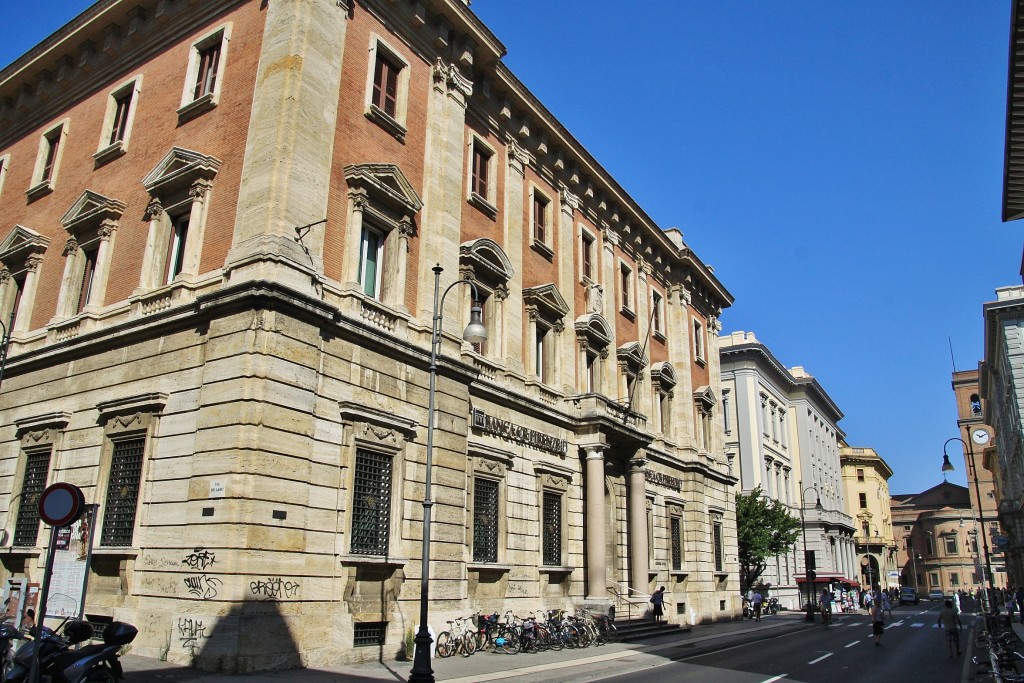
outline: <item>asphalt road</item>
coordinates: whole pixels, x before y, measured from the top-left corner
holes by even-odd
[[[692,658],[648,662],[644,669],[622,674],[590,679],[623,682],[676,681],[726,683],[772,683],[776,681],[810,683],[875,683],[897,681],[940,683],[963,681],[970,669],[969,658],[975,630],[973,616],[965,615],[961,644],[963,657],[949,659],[944,634],[936,625],[940,603],[923,602],[917,606],[909,605],[893,609],[893,618],[887,620],[881,646],[875,646],[869,618],[865,615],[838,615],[829,629],[822,626],[788,635]]]

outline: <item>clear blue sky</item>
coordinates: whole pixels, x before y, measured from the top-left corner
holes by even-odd
[[[853,3],[834,0],[632,0],[474,0],[471,7],[508,48],[507,65],[662,227],[680,227],[689,243],[737,299],[723,317],[724,331],[753,330],[785,365],[801,365],[818,379],[847,416],[840,423],[852,445],[874,447],[893,467],[892,492],[915,492],[939,483],[943,441],[958,434],[951,382],[950,339],[958,370],[974,367],[983,355],[982,303],[994,299],[995,287],[1021,283],[1022,225],[999,221],[1010,13],[1010,0],[861,0]],[[28,2],[0,1],[0,63],[8,64],[91,3],[80,0],[50,0],[44,13]],[[961,458],[950,481],[966,483]]]

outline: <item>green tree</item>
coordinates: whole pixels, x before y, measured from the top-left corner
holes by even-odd
[[[800,521],[792,516],[788,508],[778,501],[763,496],[759,485],[748,494],[737,493],[736,505],[741,590],[755,585],[766,567],[769,559],[792,550],[800,535]]]

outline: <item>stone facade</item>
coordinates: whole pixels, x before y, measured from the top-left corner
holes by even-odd
[[[418,622],[426,509],[430,509],[429,621],[438,632],[454,615],[586,606],[638,615],[654,587],[666,585],[668,617],[697,624],[739,614],[733,486],[722,438],[717,320],[733,298],[675,231],[659,228],[502,64],[504,45],[458,0],[105,1],[98,3],[0,74],[0,315],[12,330],[0,401],[0,504],[7,536],[0,553],[4,577],[40,578],[46,537],[32,508],[47,482],[71,481],[99,506],[86,614],[136,623],[135,653],[233,672],[399,657]],[[476,347],[460,340],[476,298],[490,338]],[[434,429],[427,459],[431,396]]]
[[[865,587],[882,588],[896,588],[900,586],[896,558],[897,546],[893,532],[888,480],[894,473],[881,456],[872,448],[851,447],[844,444],[840,449],[843,485],[848,514],[853,518],[856,529],[855,538],[859,582]]]
[[[801,539],[791,552],[772,561],[761,580],[772,584],[784,606],[796,609],[808,599],[804,550],[814,557],[816,580],[824,584],[855,586],[857,582],[852,520],[845,508],[838,448],[843,435],[837,424],[843,414],[815,379],[799,367],[787,369],[752,332],[736,332],[720,337],[723,407],[726,457],[738,479],[737,490],[747,493],[759,486],[765,495],[790,507],[794,516],[804,520]]]

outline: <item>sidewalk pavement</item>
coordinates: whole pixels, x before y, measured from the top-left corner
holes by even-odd
[[[505,681],[528,675],[532,683],[581,681],[636,670],[672,659],[694,656],[788,634],[815,627],[805,621],[804,612],[784,612],[773,616],[763,616],[761,621],[741,620],[694,626],[691,630],[632,643],[612,643],[597,647],[512,655],[480,652],[468,658],[456,657],[431,660],[435,680],[450,683],[481,683],[491,681]],[[388,661],[369,664],[346,665],[316,670],[308,669],[236,675],[210,673],[145,657],[126,655],[121,658],[127,683],[259,683],[301,681],[310,683],[407,681],[413,663]],[[837,615],[840,619],[852,615]]]

